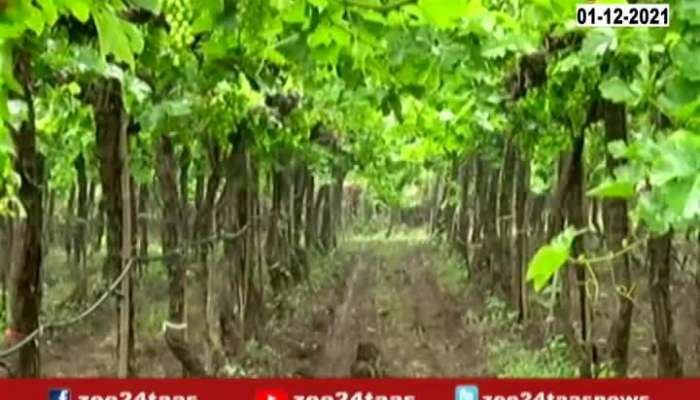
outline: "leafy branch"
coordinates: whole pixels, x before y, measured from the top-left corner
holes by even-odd
[[[551,243],[540,248],[531,261],[528,268],[527,281],[533,281],[536,291],[540,291],[549,284],[553,276],[568,262],[572,264],[585,266],[591,272],[591,265],[599,263],[608,262],[633,250],[641,244],[645,242],[646,238],[642,238],[636,241],[626,245],[621,249],[602,256],[587,258],[582,255],[577,258],[570,257],[570,250],[575,238],[590,231],[589,228],[578,230],[569,227],[551,241]]]

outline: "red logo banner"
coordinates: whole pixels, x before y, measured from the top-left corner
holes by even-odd
[[[149,379],[120,380],[116,379],[81,379],[13,380],[8,379],[0,381],[0,400],[687,400],[699,399],[700,379],[670,380],[592,380],[444,379],[387,379],[365,380],[337,379],[203,379],[183,380]]]

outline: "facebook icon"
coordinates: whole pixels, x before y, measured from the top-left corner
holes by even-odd
[[[70,390],[66,389],[50,389],[49,392],[49,400],[71,400],[71,394]]]
[[[478,395],[479,391],[477,386],[469,385],[462,385],[457,387],[455,393],[455,400],[480,400]]]

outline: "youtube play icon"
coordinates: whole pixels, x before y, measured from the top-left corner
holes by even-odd
[[[255,400],[288,400],[289,398],[288,394],[284,390],[270,389],[266,389],[264,390],[257,390],[256,393]]]

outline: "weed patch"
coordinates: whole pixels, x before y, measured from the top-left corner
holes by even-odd
[[[496,376],[506,378],[568,378],[577,376],[577,368],[571,360],[569,350],[564,338],[560,336],[553,336],[544,347],[536,348],[529,346],[522,328],[516,321],[517,314],[511,311],[501,299],[492,296],[487,299],[485,311],[482,321],[488,331],[494,331],[492,335],[486,337],[499,337],[486,345],[489,363],[489,367]]]
[[[469,272],[468,268],[458,256],[452,255],[439,265],[438,266],[437,277],[440,286],[454,296],[460,296],[464,294],[467,289],[469,278]]]

